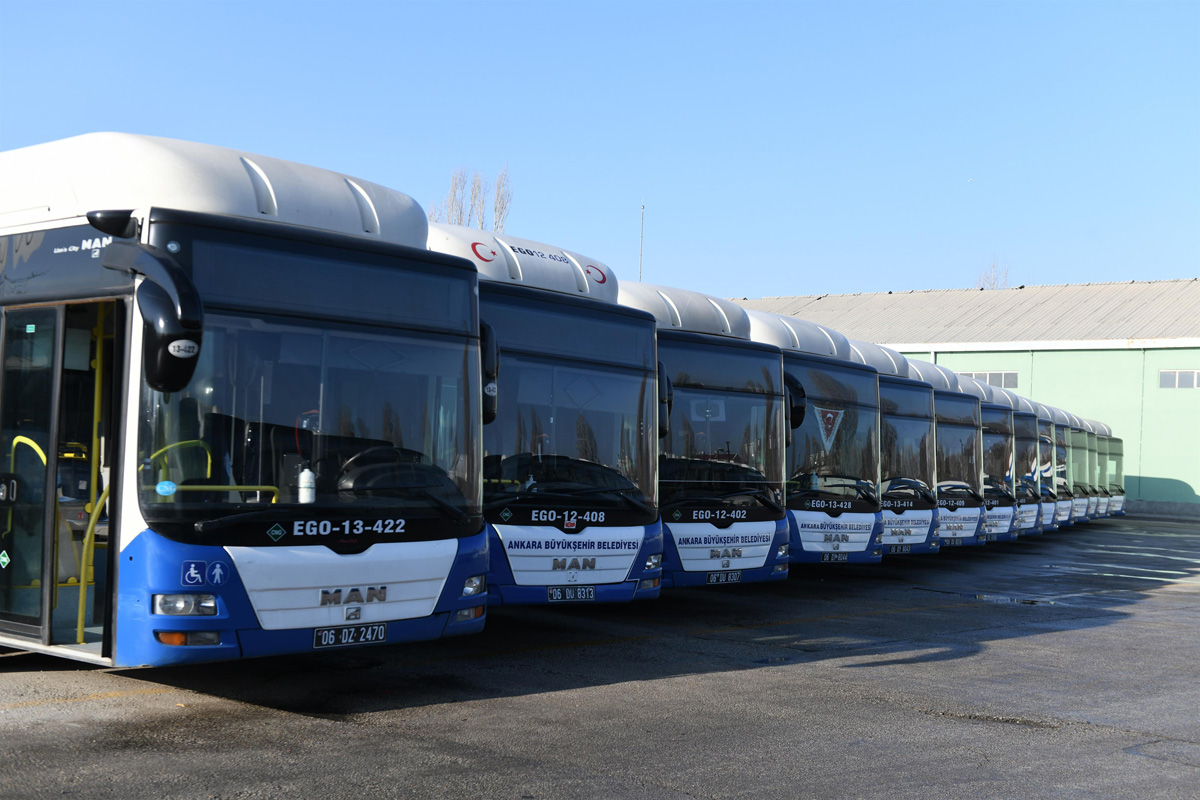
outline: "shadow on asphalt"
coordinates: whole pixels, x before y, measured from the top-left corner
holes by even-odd
[[[476,636],[420,643],[161,669],[113,670],[127,678],[305,715],[335,717],[637,681],[839,659],[861,679],[873,668],[953,660],[977,654],[993,640],[1035,636],[1051,628],[1105,626],[1126,615],[1122,610],[1165,584],[1200,580],[1200,531],[1188,524],[1126,517],[997,545],[892,559],[879,566],[802,567],[781,583],[670,591],[657,601],[618,606],[510,607],[492,610],[484,633]],[[0,671],[89,670],[95,667],[31,654],[11,658],[0,652]]]

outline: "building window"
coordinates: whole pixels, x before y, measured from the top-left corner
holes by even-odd
[[[1160,370],[1160,388],[1166,388],[1170,389],[1179,388],[1183,389],[1200,388],[1200,370]]]
[[[1017,372],[1013,371],[990,371],[988,372],[960,372],[956,374],[974,378],[979,381],[998,387],[1008,389],[1014,389],[1018,388]]]

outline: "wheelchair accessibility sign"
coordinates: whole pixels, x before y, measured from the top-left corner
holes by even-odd
[[[222,561],[211,562],[190,560],[182,562],[182,570],[181,583],[185,586],[201,586],[206,585],[220,586],[227,581],[230,570],[229,565]]]

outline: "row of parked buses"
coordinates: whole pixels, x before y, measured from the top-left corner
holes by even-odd
[[[758,313],[693,291],[625,282],[602,262],[541,243],[435,223],[406,195],[345,175],[211,146],[121,134],[93,134],[0,154],[0,644],[117,666],[194,662],[433,638],[480,631],[488,608],[509,604],[615,602],[657,597],[662,588],[782,580],[793,563],[859,563],[1025,536],[1121,512],[1121,443],[1105,426],[795,318]]]

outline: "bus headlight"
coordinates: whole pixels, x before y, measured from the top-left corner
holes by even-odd
[[[777,558],[782,559],[789,557],[790,548],[789,544],[782,544],[778,546],[777,554]]]
[[[153,598],[153,613],[157,615],[182,616],[212,616],[217,614],[216,596],[207,594],[155,594]]]
[[[652,570],[659,569],[661,566],[662,554],[652,554],[647,559],[645,565],[645,570]]]
[[[486,591],[486,575],[478,575],[467,578],[463,585],[462,596],[473,596],[481,594]]]

